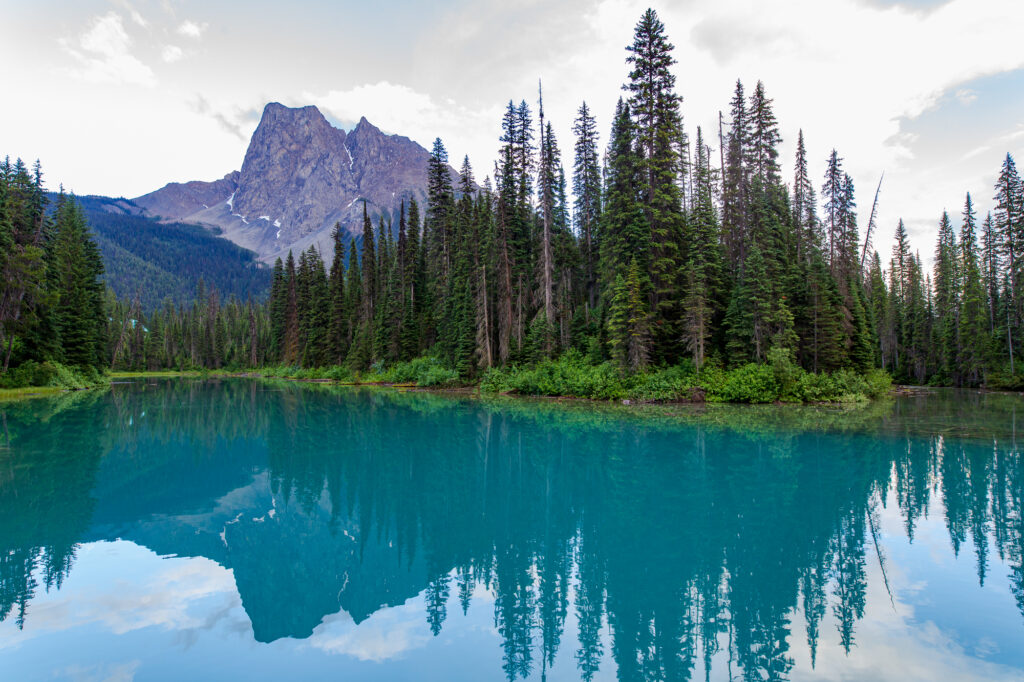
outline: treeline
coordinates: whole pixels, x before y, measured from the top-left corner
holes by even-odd
[[[623,375],[645,374],[649,368],[684,366],[698,378],[708,364],[718,369],[770,363],[785,375],[790,364],[813,374],[884,369],[899,381],[962,385],[1014,386],[1022,336],[1021,255],[1024,244],[1024,189],[1008,154],[996,187],[996,209],[980,226],[969,196],[959,229],[943,214],[933,272],[928,274],[900,222],[890,260],[872,248],[876,205],[861,235],[854,184],[835,149],[828,157],[821,182],[813,178],[801,130],[790,183],[784,180],[779,160],[780,128],[762,82],[750,93],[737,81],[728,116],[710,136],[698,126],[692,137],[684,128],[671,45],[655,12],[647,10],[638,23],[626,58],[629,74],[604,146],[589,107],[583,102],[575,120],[571,174],[564,167],[559,144],[538,96],[537,117],[525,101],[508,103],[494,174],[478,184],[467,158],[453,182],[444,145],[436,139],[431,156],[426,207],[403,203],[396,220],[364,214],[362,234],[353,238],[336,229],[330,266],[314,248],[275,264],[267,305],[220,303],[215,289],[189,308],[168,306],[135,325],[142,312],[123,302],[112,307],[110,362],[116,367],[240,367],[277,364],[308,368],[342,365],[361,372],[428,355],[472,381],[493,368],[543,364],[571,349],[593,366],[607,363]],[[764,395],[784,395],[778,384]]]

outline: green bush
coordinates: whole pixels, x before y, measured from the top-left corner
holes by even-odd
[[[835,385],[831,377],[827,374],[821,373],[806,372],[801,376],[795,391],[804,402],[824,402],[832,400],[836,393]]]
[[[672,401],[688,396],[689,389],[697,385],[695,373],[692,368],[692,364],[687,363],[657,371],[636,376],[635,381],[630,391],[631,397],[644,401]]]
[[[798,384],[805,373],[803,369],[792,361],[792,353],[788,348],[774,347],[769,350],[767,360],[772,369],[780,400],[800,400],[801,398],[798,392]]]
[[[886,371],[879,369],[871,369],[865,375],[865,381],[868,390],[867,397],[872,398],[878,398],[890,392],[892,388],[892,378]]]
[[[375,363],[368,374],[357,379],[363,383],[379,383],[412,384],[423,387],[449,386],[458,384],[459,376],[458,371],[445,367],[437,357],[423,356],[407,362],[397,362],[388,367],[383,362]]]
[[[756,403],[768,403],[776,401],[779,397],[779,391],[773,370],[770,366],[750,363],[742,366],[727,373],[725,382],[717,390],[709,392],[709,399],[725,402]]]
[[[434,387],[449,386],[457,384],[459,380],[459,375],[456,370],[443,367],[439,365],[435,365],[427,368],[417,376],[416,382],[417,386],[424,387]]]
[[[0,376],[0,388],[54,387],[68,389],[82,389],[100,385],[106,383],[107,379],[94,367],[72,367],[49,361],[41,363],[33,361],[28,361]]]
[[[491,369],[485,374],[481,383],[481,390],[485,392],[506,392],[539,396],[562,396],[608,400],[626,397],[628,393],[618,370],[610,363],[591,365],[577,350],[569,350],[557,359],[542,362],[530,368],[513,367],[502,369]]]

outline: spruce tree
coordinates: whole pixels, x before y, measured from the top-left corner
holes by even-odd
[[[969,192],[966,197],[958,252],[961,277],[959,315],[957,333],[958,355],[956,359],[961,385],[977,386],[983,377],[985,353],[988,343],[987,324],[988,317],[985,295],[979,263],[976,236],[976,217]]]
[[[597,304],[598,291],[597,276],[597,265],[600,248],[600,229],[602,181],[598,150],[598,134],[595,121],[584,101],[580,107],[573,129],[576,136],[574,165],[573,169],[574,223],[580,239],[580,248],[584,271],[583,275],[588,307],[593,309]]]
[[[348,327],[351,321],[346,314],[345,263],[345,250],[344,235],[340,223],[336,223],[332,233],[334,251],[329,276],[329,355],[331,364],[341,364],[348,349],[348,341],[350,334]]]
[[[644,292],[648,286],[636,260],[630,262],[625,277],[618,273],[613,288],[613,296],[609,306],[608,327],[608,341],[613,359],[624,371],[639,372],[646,367],[650,358],[650,318]]]
[[[627,62],[630,66],[629,81],[623,88],[630,93],[629,110],[634,118],[639,166],[639,196],[650,234],[648,264],[652,288],[650,294],[655,333],[653,350],[656,358],[672,360],[678,352],[678,326],[681,318],[679,277],[682,260],[685,219],[682,208],[683,200],[678,174],[680,168],[679,143],[683,136],[680,107],[681,99],[675,89],[675,77],[670,68],[676,63],[671,53],[674,47],[667,39],[664,26],[653,9],[648,9],[635,27],[633,44],[627,47]]]

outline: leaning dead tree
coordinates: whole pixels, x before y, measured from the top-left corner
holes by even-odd
[[[884,178],[884,171],[881,176],[876,190],[868,224],[867,226],[860,264],[861,271],[863,271],[866,260],[866,256],[871,240],[872,231],[875,226],[876,220],[878,203],[882,181]]]

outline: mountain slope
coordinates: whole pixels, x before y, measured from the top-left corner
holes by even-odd
[[[243,247],[255,251],[261,260],[269,263],[291,250],[297,252],[315,244],[326,260],[333,256],[332,228],[340,222],[348,238],[361,233],[364,200],[371,215],[396,216],[400,201],[412,198],[422,201],[426,196],[428,151],[406,137],[384,134],[364,118],[348,133],[331,125],[316,107],[289,108],[275,102],[268,104],[248,147],[241,169],[213,182],[173,183],[133,201],[160,219],[199,223],[219,228],[222,236]]]
[[[263,299],[268,292],[271,276],[270,269],[258,262],[254,253],[241,248],[201,226],[177,223],[163,223],[145,215],[142,208],[127,200],[93,196],[76,197],[84,209],[104,262],[106,282],[120,298],[133,299],[138,296],[145,310],[154,310],[168,297],[176,303],[186,304],[194,299],[199,280],[203,280],[207,287],[216,287],[223,298],[234,295],[244,300],[251,295],[254,299]],[[51,206],[56,204],[55,196],[51,196]]]

